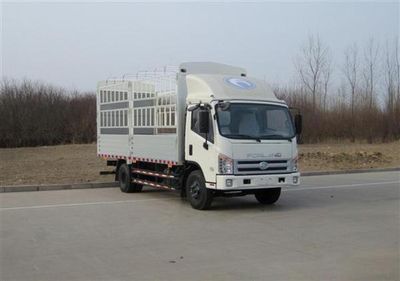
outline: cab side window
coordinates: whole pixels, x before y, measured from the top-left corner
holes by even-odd
[[[198,109],[193,110],[191,116],[191,130],[204,138],[205,138],[205,134],[200,134],[199,129],[199,114],[200,108],[196,108]],[[209,132],[207,135],[207,140],[212,143],[214,143],[213,120],[211,115],[211,111],[209,114],[209,123],[210,121],[209,128]]]

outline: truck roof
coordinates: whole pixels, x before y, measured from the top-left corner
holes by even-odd
[[[219,63],[213,62],[185,62],[180,64],[179,69],[181,71],[188,74],[223,74],[227,75],[246,76],[246,70],[243,68],[226,64]]]
[[[285,104],[285,102],[277,98],[268,84],[262,80],[250,77],[245,77],[241,75],[218,74],[212,73],[214,74],[187,74],[186,77],[187,88],[188,90],[187,101],[191,103],[205,102],[209,102],[213,100],[247,100],[276,102]]]
[[[140,96],[150,94],[150,96],[157,94],[165,93],[179,95],[178,98],[187,99],[183,102],[194,103],[208,103],[214,100],[235,100],[258,101],[271,102],[285,104],[284,100],[280,100],[276,97],[271,88],[265,81],[248,76],[244,68],[213,62],[186,62],[179,65],[179,70],[175,68],[172,70],[165,68],[161,71],[146,72],[141,72],[134,76],[129,75],[124,79],[111,79],[98,82],[98,89],[107,90],[114,90],[121,91],[132,87],[132,91]],[[176,84],[177,72],[179,79],[184,79],[187,86],[187,91],[177,92]]]

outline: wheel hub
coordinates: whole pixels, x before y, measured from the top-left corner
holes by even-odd
[[[190,187],[191,194],[192,198],[197,199],[199,198],[200,192],[200,185],[196,180],[195,183],[194,181]]]

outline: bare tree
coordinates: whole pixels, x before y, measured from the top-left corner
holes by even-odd
[[[325,46],[320,39],[319,36],[309,36],[308,41],[302,49],[300,55],[295,62],[295,66],[298,73],[301,81],[304,86],[311,95],[312,97],[312,110],[313,114],[315,114],[318,89],[321,84],[321,77],[324,70],[327,66],[328,62],[328,47]]]
[[[398,42],[398,38],[395,38],[392,47],[388,41],[386,43],[385,53],[383,57],[384,65],[383,71],[384,75],[384,83],[386,94],[386,105],[387,119],[386,123],[388,136],[395,136],[400,134],[400,130],[398,125],[400,117],[398,116],[400,112],[396,112],[400,104],[400,71]]]
[[[399,41],[400,37],[396,37],[394,43],[394,47],[395,65],[395,74],[394,74],[396,82],[395,81],[396,87],[396,98],[398,103],[400,103],[400,58]]]
[[[371,109],[375,100],[375,95],[374,97],[375,90],[375,86],[377,78],[377,63],[379,52],[379,47],[377,43],[372,39],[370,39],[364,51],[364,57],[365,63],[363,73],[364,80],[365,86],[365,91],[367,104],[369,109]]]
[[[387,97],[387,104],[386,104],[388,112],[392,112],[394,107],[394,104],[396,96],[396,90],[395,79],[396,81],[395,72],[396,68],[395,61],[395,55],[393,51],[392,51],[390,47],[389,42],[386,42],[386,45],[384,57],[384,75],[385,85]]]
[[[346,49],[344,54],[345,60],[343,70],[344,75],[346,80],[349,85],[350,89],[350,96],[351,118],[351,139],[354,143],[355,138],[354,135],[355,109],[355,105],[356,93],[358,85],[359,68],[358,55],[358,48],[356,44]]]
[[[326,66],[323,68],[322,73],[322,95],[323,111],[326,112],[327,108],[327,100],[329,88],[330,81],[332,70],[331,64],[331,60],[330,56],[327,57]]]
[[[400,58],[399,41],[400,37],[396,37],[394,43],[395,68],[395,75],[394,73],[395,79],[396,96],[395,106],[394,113],[395,111],[394,127],[395,125],[394,132],[394,137],[396,138],[400,138],[400,86]]]

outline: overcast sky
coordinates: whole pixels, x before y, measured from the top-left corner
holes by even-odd
[[[94,90],[98,80],[166,65],[176,65],[184,61],[215,61],[246,67],[249,75],[264,78],[270,83],[290,81],[294,78],[293,59],[309,34],[318,34],[325,43],[330,46],[336,63],[340,65],[344,48],[356,41],[361,47],[372,37],[381,42],[392,40],[399,32],[399,2],[380,2],[346,2],[342,3],[320,2],[290,3],[286,2],[248,3],[81,3],[2,3],[2,31],[1,35],[2,75],[11,78],[21,78],[38,79],[71,89]]]

